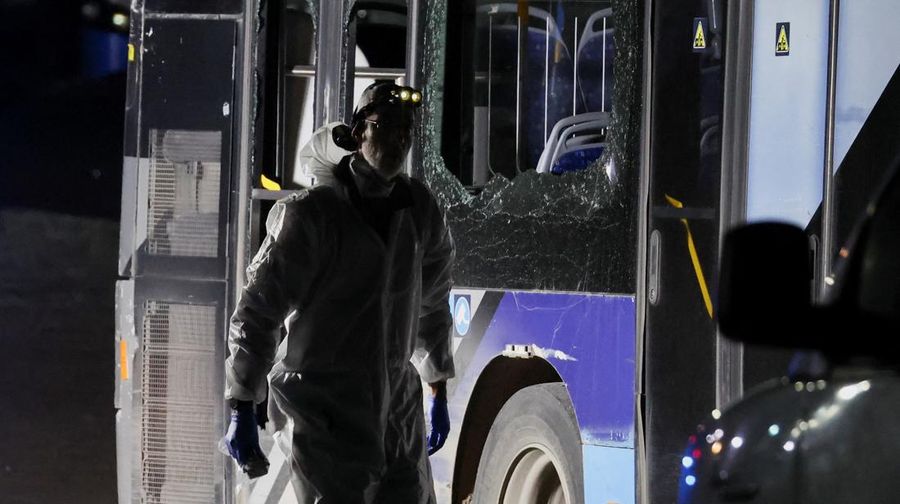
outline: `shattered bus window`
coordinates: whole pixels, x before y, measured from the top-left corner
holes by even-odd
[[[447,209],[447,217],[458,248],[454,284],[473,287],[634,293],[635,267],[634,251],[638,170],[641,31],[638,5],[634,0],[529,2],[526,22],[515,2],[497,3],[471,0],[432,8],[428,21],[426,91],[432,102],[444,101],[441,114],[425,114],[425,178]],[[476,19],[474,23],[454,23],[457,15]],[[455,71],[444,72],[441,62]]]

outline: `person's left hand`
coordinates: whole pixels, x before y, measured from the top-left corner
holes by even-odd
[[[444,444],[450,431],[450,422],[446,394],[436,394],[431,397],[430,412],[431,424],[431,428],[427,439],[428,443],[428,455],[430,456],[437,452]]]

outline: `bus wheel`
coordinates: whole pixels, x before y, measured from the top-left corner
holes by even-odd
[[[473,504],[581,504],[583,500],[583,474],[580,436],[573,408],[565,384],[550,383],[527,387],[514,394],[501,409],[489,432],[478,468],[473,499]]]

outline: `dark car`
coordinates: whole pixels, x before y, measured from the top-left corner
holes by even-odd
[[[818,306],[810,303],[807,239],[803,231],[784,224],[754,224],[735,230],[726,240],[723,253],[719,323],[726,337],[748,344],[762,344],[799,349],[789,376],[760,386],[729,407],[700,424],[691,436],[682,461],[679,503],[855,503],[900,503],[900,473],[897,460],[900,449],[900,339],[900,171],[896,168],[859,223],[851,246],[841,251],[836,280],[828,301]]]

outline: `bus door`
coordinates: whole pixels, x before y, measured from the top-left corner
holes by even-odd
[[[214,448],[225,427],[223,396],[225,347],[223,338],[228,286],[227,267],[232,230],[229,222],[231,182],[239,164],[235,136],[239,131],[242,103],[238,90],[243,64],[243,13],[239,1],[183,4],[164,2],[133,3],[129,47],[119,264],[116,294],[116,372],[115,395],[119,502],[220,502],[227,497],[222,485],[224,457]]]
[[[265,237],[265,219],[275,201],[314,183],[300,168],[297,157],[315,129],[336,120],[349,124],[357,95],[375,80],[392,80],[401,84],[408,81],[407,0],[356,1],[352,3],[331,1],[279,0],[265,4],[257,46],[257,69],[264,78],[258,81],[261,113],[254,116],[254,164],[245,176],[250,184],[249,194],[240,194],[239,199],[250,199],[246,212],[238,211],[236,218],[246,223],[248,230],[238,232],[236,260],[230,265],[236,286],[242,285],[245,265]],[[227,476],[234,503],[296,501],[290,483],[289,439],[262,433],[261,446],[271,464],[267,475],[252,481],[235,470]],[[272,405],[257,412],[271,423],[270,430],[282,429],[286,420],[277,408]],[[279,440],[287,444],[279,447]]]
[[[400,84],[407,82],[407,0],[354,2],[348,12],[340,3],[330,2],[314,3],[298,0],[283,0],[268,7],[268,18],[273,25],[266,33],[267,54],[265,94],[266,108],[262,174],[285,189],[295,189],[309,185],[298,165],[296,157],[315,129],[329,122],[340,121],[349,124],[357,95],[374,80],[392,80]],[[309,5],[319,5],[314,10]]]
[[[731,226],[744,221],[785,220],[807,227],[822,199],[822,181],[828,7],[812,1],[788,5],[773,1],[753,2],[753,16],[739,16],[748,11],[749,2],[733,1],[699,1],[676,7],[659,3],[654,7],[650,143],[650,173],[644,383],[648,496],[652,502],[674,502],[684,437],[693,432],[697,420],[738,398],[746,388],[785,372],[789,353],[752,348],[746,350],[719,337],[715,324],[718,257],[721,235]],[[811,243],[816,243],[819,227],[810,227]],[[791,48],[790,39],[804,42]]]
[[[646,280],[646,314],[644,335],[642,400],[640,416],[643,421],[646,460],[638,460],[640,502],[675,502],[683,441],[699,419],[716,407],[717,348],[714,304],[718,254],[722,116],[726,5],[720,1],[692,0],[684,3],[655,2],[651,10],[650,48],[651,54],[649,105],[649,123],[644,130],[650,141]]]
[[[755,3],[751,29],[754,35],[748,46],[752,57],[743,78],[750,83],[747,128],[745,170],[743,183],[745,207],[731,216],[731,223],[770,221],[787,222],[806,229],[810,246],[810,292],[815,295],[814,276],[818,276],[815,257],[821,253],[821,206],[823,201],[826,130],[826,110],[829,38],[829,9],[826,3],[814,1],[784,3],[769,0]],[[792,351],[751,346],[742,349],[742,389],[747,390],[775,376],[786,372]]]
[[[742,79],[750,83],[745,178],[744,183],[746,207],[742,214],[732,216],[731,222],[774,220],[790,223],[805,229],[809,238],[811,294],[815,301],[827,302],[837,263],[845,253],[856,223],[894,161],[900,92],[898,36],[886,20],[900,14],[900,6],[887,0],[867,2],[834,2],[828,5],[815,1],[785,3],[772,0],[755,3],[752,22],[753,40],[748,46],[753,61]],[[791,352],[753,347],[743,349],[742,387],[746,390],[785,370]]]

